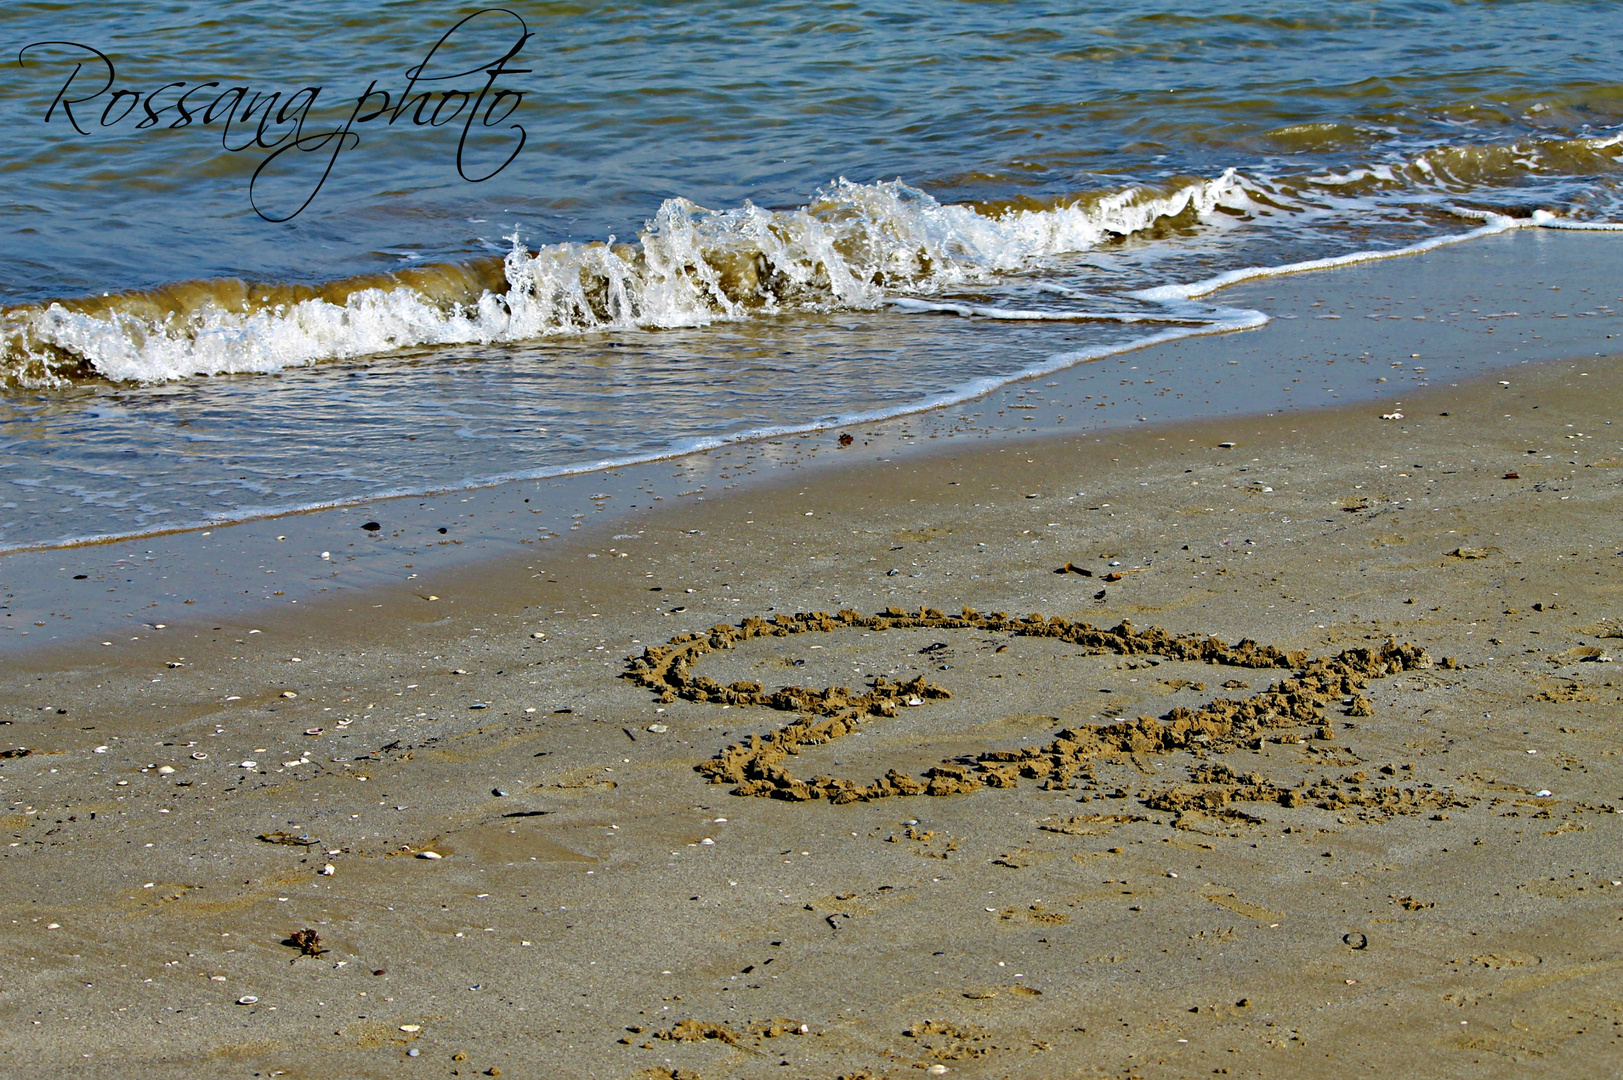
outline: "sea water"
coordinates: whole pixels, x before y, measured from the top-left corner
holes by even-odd
[[[1620,22],[1608,3],[1214,3],[1195,9],[1146,1],[1067,7],[991,3],[450,5],[345,1],[320,3],[13,4],[0,11],[4,162],[0,181],[0,550],[58,546],[641,461],[771,433],[806,431],[959,402],[1006,383],[1152,342],[1263,326],[1267,305],[1227,303],[1219,285],[1289,268],[1360,261],[1527,228],[1616,229],[1623,220],[1623,62],[1606,46]],[[1193,367],[1175,399],[1199,414]]]

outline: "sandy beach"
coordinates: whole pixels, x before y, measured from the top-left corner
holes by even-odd
[[[178,0],[164,5],[0,5],[8,137],[0,200],[0,1080],[503,1077],[515,1080],[1623,1079],[1623,167],[1623,65],[1608,4],[1255,4],[548,4],[461,8],[351,0],[265,5]]]
[[[677,1077],[1588,1075],[1615,1073],[1623,983],[1618,652],[1621,361],[1595,357],[1336,409],[928,450],[634,515],[507,558],[244,620],[172,625],[137,642],[64,647],[7,665],[0,742],[4,1071],[14,1075]]]

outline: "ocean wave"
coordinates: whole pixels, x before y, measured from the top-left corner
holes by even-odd
[[[679,198],[666,201],[634,242],[561,243],[530,251],[516,245],[502,260],[426,267],[334,282],[322,287],[253,284],[234,279],[185,283],[164,289],[12,308],[0,316],[0,379],[15,386],[49,387],[90,379],[151,384],[195,376],[264,372],[412,347],[496,343],[578,333],[676,328],[790,312],[875,309],[902,295],[927,295],[1027,269],[1045,256],[1086,250],[1174,222],[1206,220],[1220,210],[1244,214],[1252,204],[1245,182],[1232,170],[1210,179],[1191,179],[1157,187],[1139,185],[1046,208],[984,213],[966,205],[945,204],[899,181],[863,184],[837,180],[804,207],[778,212],[753,205],[713,211]]]
[[[1425,228],[1435,234],[1445,220],[1512,218],[1547,227],[1608,227],[1609,205],[1576,204],[1550,211],[1548,184],[1529,195],[1522,182],[1614,174],[1623,160],[1623,133],[1593,137],[1420,147],[1379,163],[1193,177],[1037,199],[950,205],[900,181],[831,183],[801,208],[772,210],[750,204],[712,211],[680,197],[667,200],[632,242],[558,243],[532,251],[513,243],[506,255],[347,278],[316,286],[214,279],[137,292],[14,307],[0,313],[0,386],[51,388],[89,381],[153,384],[201,376],[267,372],[412,348],[491,344],[587,333],[682,328],[788,313],[891,308],[1044,321],[1202,321],[1185,310],[1118,311],[1120,298],[1042,313],[932,297],[1040,268],[1051,257],[1092,251],[1126,239],[1149,242],[1262,220],[1356,226],[1379,216],[1433,214]],[[1166,304],[1180,285],[1134,295],[1149,304]]]

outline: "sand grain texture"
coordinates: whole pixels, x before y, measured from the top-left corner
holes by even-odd
[[[173,627],[156,640],[27,656],[0,675],[1,760],[0,1062],[27,1076],[271,1076],[910,1077],[942,1064],[955,1076],[1612,1076],[1623,1037],[1623,814],[1618,737],[1623,495],[1623,363],[1596,358],[1407,396],[1395,403],[860,461],[832,476],[615,522],[619,539],[584,531],[563,546],[275,618]]]

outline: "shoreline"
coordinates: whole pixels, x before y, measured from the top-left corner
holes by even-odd
[[[1510,377],[1404,391],[1401,421],[1369,405],[1011,440],[935,442],[930,452],[805,473],[645,516],[634,541],[620,518],[519,558],[442,569],[365,595],[377,608],[337,602],[185,627],[185,638],[34,653],[0,677],[5,739],[31,753],[0,761],[8,889],[0,940],[14,983],[0,993],[13,1063],[38,1075],[179,1075],[197,1068],[382,1077],[424,1067],[515,1076],[910,1076],[936,1063],[967,1077],[1105,1073],[1327,1076],[1365,1070],[1556,1076],[1603,1072],[1614,1053],[1606,1008],[1623,952],[1613,883],[1623,790],[1612,715],[1623,696],[1613,665],[1623,554],[1607,546],[1620,506],[1622,358],[1523,367]],[[693,771],[726,747],[782,727],[795,713],[655,694],[619,676],[642,649],[745,617],[958,606],[1241,641],[1327,658],[1397,640],[1431,657],[1267,719],[1243,739],[1096,754],[1058,786],[1040,775],[963,793],[848,803],[740,797]],[[1059,732],[1258,695],[1305,669],[1263,669],[986,630],[899,626],[760,638],[697,660],[694,671],[719,683],[865,687],[922,678],[952,694],[799,751],[794,774],[868,778],[1051,744]],[[306,926],[332,951],[312,958],[280,942]]]
[[[1301,397],[1328,392],[1327,401],[1389,400],[1440,381],[1479,377],[1509,365],[1575,356],[1614,334],[1623,340],[1623,317],[1600,298],[1623,285],[1608,257],[1611,237],[1521,229],[1423,253],[1233,284],[1221,291],[1224,304],[1271,311],[1268,327],[1146,347],[1027,378],[949,407],[803,434],[749,441],[607,470],[387,499],[91,545],[0,554],[0,593],[8,594],[0,629],[0,652],[22,655],[72,642],[145,635],[184,621],[260,618],[279,605],[318,602],[324,594],[382,588],[562,538],[584,521],[742,490],[805,470],[845,469],[853,456],[900,460],[941,439],[1024,441],[1040,431],[1081,423],[1105,433],[1140,423],[1182,423],[1212,416],[1318,409]],[[862,441],[847,451],[836,439],[847,432]],[[1513,302],[1515,312],[1497,307],[1483,315],[1482,303]],[[376,532],[357,531],[367,520],[379,523]]]

